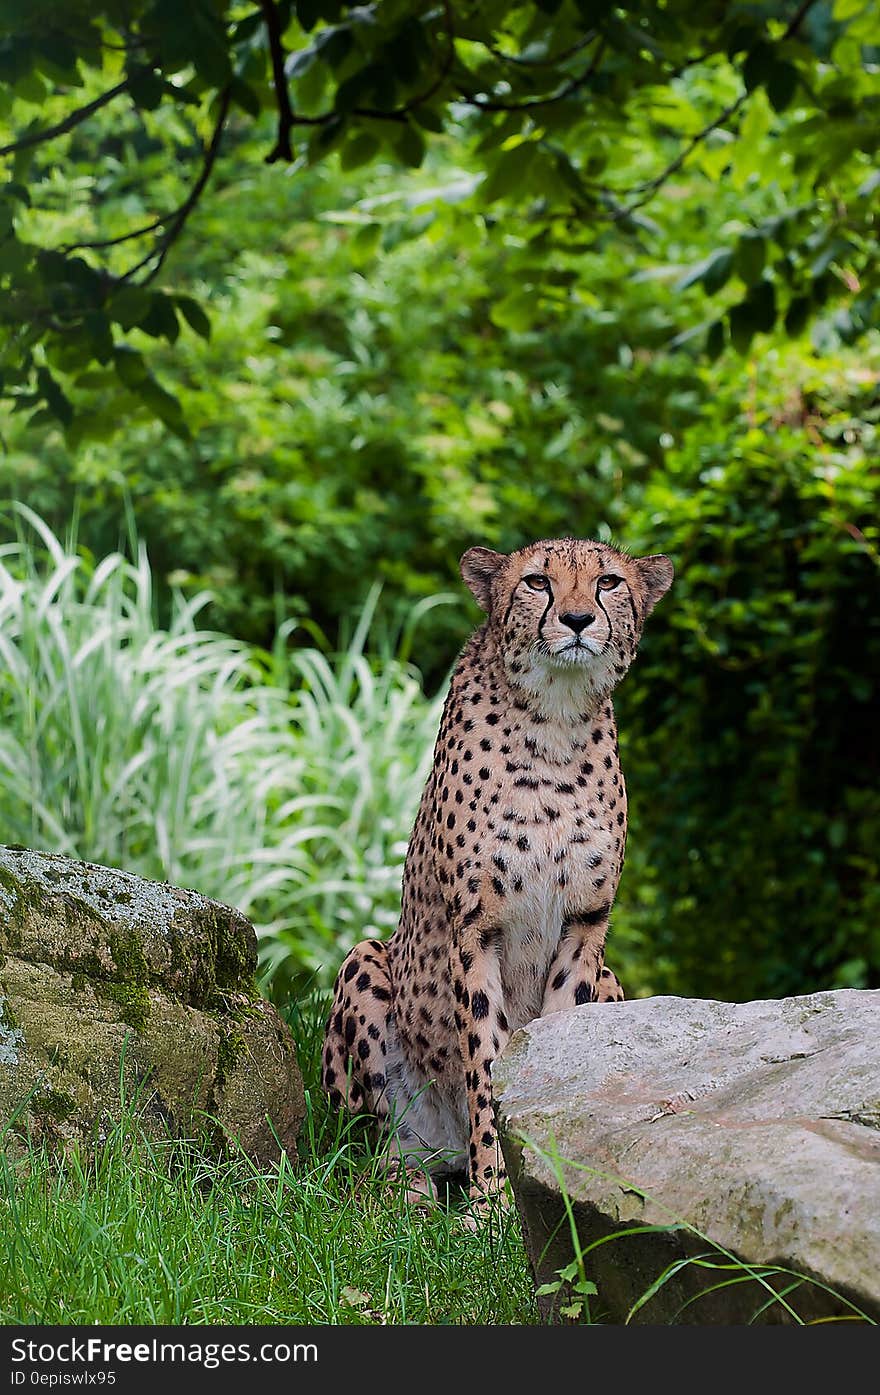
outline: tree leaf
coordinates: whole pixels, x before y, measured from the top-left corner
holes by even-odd
[[[774,328],[776,315],[775,292],[773,284],[766,279],[759,282],[751,290],[743,302],[731,308],[729,315],[731,337],[735,347],[741,351],[747,348],[754,334],[758,332],[769,332]]]
[[[748,92],[753,92],[757,87],[766,86],[777,60],[776,59],[773,45],[761,39],[748,53],[743,66],[742,74],[745,87]]]
[[[148,378],[149,374],[143,355],[127,345],[118,345],[114,352],[114,368],[120,380],[126,387],[136,390]]]
[[[755,324],[758,331],[768,333],[774,328],[776,316],[775,291],[773,283],[765,279],[756,284],[749,293],[748,301],[755,319]]]
[[[153,376],[148,374],[146,378],[138,382],[135,389],[139,397],[152,412],[159,419],[176,435],[184,439],[189,439],[190,435],[179,400],[161,386]]]
[[[252,86],[237,76],[232,81],[229,88],[231,101],[242,110],[254,117],[259,117],[261,110],[261,105],[259,96]]]
[[[793,298],[787,309],[784,321],[784,326],[787,334],[791,337],[796,337],[801,334],[808,321],[811,309],[811,299],[805,295]]]
[[[139,66],[130,70],[128,76],[128,90],[133,102],[139,109],[151,111],[159,107],[165,88],[165,79],[150,66]]]
[[[138,326],[143,332],[153,337],[163,337],[173,344],[179,336],[180,327],[171,297],[163,293],[153,293],[150,298],[150,306],[145,316],[139,321]]]
[[[741,237],[738,242],[735,253],[735,268],[737,273],[748,286],[752,285],[761,277],[766,261],[766,240],[759,234],[750,233]]]
[[[720,289],[729,278],[733,265],[733,253],[729,248],[723,248],[714,252],[707,258],[690,269],[676,284],[676,290],[684,290],[695,284],[702,282],[710,295]]]
[[[760,90],[751,95],[733,152],[731,179],[735,188],[741,190],[745,188],[751,176],[766,168],[768,160],[768,144],[767,137],[772,121],[772,110],[764,92]]]
[[[300,25],[306,32],[310,32],[315,26],[322,14],[322,6],[319,0],[296,0],[295,7],[297,18]]]
[[[774,63],[765,85],[768,97],[775,111],[782,112],[788,107],[794,95],[800,80],[800,74],[798,68],[793,63],[786,61],[779,61]]]
[[[66,427],[70,425],[74,416],[73,407],[47,368],[41,366],[37,371],[37,382],[39,390],[46,402],[48,410]]]
[[[432,133],[442,133],[445,128],[442,115],[436,108],[426,105],[422,105],[413,108],[409,113],[410,119],[423,129]]]
[[[137,286],[124,286],[119,290],[115,291],[108,304],[108,312],[112,320],[119,324],[122,329],[127,331],[137,326],[150,310],[152,298],[151,293]]]
[[[424,159],[426,147],[424,137],[419,129],[407,121],[401,128],[394,142],[395,151],[406,165],[413,168],[419,167]]]
[[[533,287],[527,287],[511,292],[495,304],[490,311],[490,317],[495,324],[502,328],[518,332],[528,329],[534,321],[537,309],[537,296]]]
[[[724,320],[717,320],[709,328],[706,335],[706,354],[713,362],[724,351],[725,343]]]
[[[536,152],[535,146],[528,141],[500,154],[490,172],[480,188],[480,197],[482,202],[491,203],[511,193],[523,185],[526,180]]]
[[[177,309],[183,316],[192,330],[204,340],[209,340],[211,333],[211,320],[201,305],[194,298],[187,296],[176,296],[174,302]]]
[[[339,157],[340,169],[347,171],[358,168],[372,160],[382,146],[376,135],[364,130],[357,131],[347,139],[341,149]]]

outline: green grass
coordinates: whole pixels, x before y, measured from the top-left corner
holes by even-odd
[[[291,1016],[306,1087],[307,1112],[296,1171],[285,1160],[261,1170],[237,1150],[219,1162],[190,1141],[147,1139],[131,1105],[91,1157],[80,1151],[53,1154],[35,1143],[13,1163],[4,1153],[0,1127],[0,1324],[374,1324],[533,1325],[541,1321],[515,1210],[495,1212],[477,1232],[462,1224],[468,1208],[462,1192],[454,1188],[429,1210],[408,1206],[401,1186],[389,1182],[364,1126],[331,1112],[317,1084],[326,996],[312,993]],[[801,1324],[801,1299],[816,1282],[776,1266],[748,1266],[672,1214],[668,1225],[641,1227],[635,1232],[683,1230],[701,1244],[695,1252],[660,1269],[630,1310],[632,1320],[687,1266],[700,1270],[700,1289],[680,1310],[719,1290],[751,1285],[755,1321],[770,1307],[784,1308],[788,1321]],[[627,1245],[626,1228],[583,1246],[568,1205],[573,1261],[542,1293],[551,1294],[567,1282],[562,1318],[583,1324],[607,1321],[601,1292],[590,1278],[590,1254],[602,1244]],[[849,1301],[835,1294],[838,1320],[871,1321]],[[562,1194],[566,1200],[562,1160],[553,1157]]]
[[[307,1086],[308,1113],[300,1143],[302,1165],[294,1172],[286,1162],[261,1172],[239,1153],[218,1164],[189,1142],[146,1140],[129,1110],[91,1160],[77,1152],[54,1159],[34,1146],[25,1166],[10,1164],[0,1150],[0,1324],[249,1324],[304,1323],[517,1324],[538,1322],[530,1275],[515,1215],[509,1213],[475,1234],[461,1227],[462,1199],[425,1211],[408,1208],[400,1188],[389,1187],[362,1129],[331,1116],[315,1083],[324,1005],[312,997],[295,1024]]]

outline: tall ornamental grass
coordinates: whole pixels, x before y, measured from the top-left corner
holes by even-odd
[[[408,661],[421,615],[447,597],[434,597],[412,610],[404,627],[377,623],[378,590],[373,588],[342,651],[331,654],[316,631],[309,647],[295,647],[295,626],[282,624],[272,654],[197,625],[209,594],[185,601],[175,596],[167,629],[157,625],[153,577],[145,549],[135,544],[133,563],[117,552],[96,562],[61,542],[32,510],[16,504],[7,517],[0,552],[0,839],[106,864],[194,889],[240,907],[257,924],[264,972],[279,993],[306,975],[331,976],[345,950],[360,936],[386,934],[397,918],[403,855],[431,756],[441,700],[424,697],[417,670]]]

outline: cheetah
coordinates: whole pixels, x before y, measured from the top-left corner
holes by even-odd
[[[433,1176],[467,1171],[470,1197],[483,1209],[504,1190],[505,1174],[494,1122],[490,1071],[512,1032],[537,1017],[579,1005],[622,1000],[624,990],[604,961],[606,934],[623,863],[627,826],[627,803],[611,695],[633,661],[646,617],[672,584],[673,566],[664,555],[635,558],[605,543],[567,538],[537,542],[506,555],[478,546],[466,551],[460,562],[463,579],[488,617],[466,644],[452,676],[434,754],[405,859],[400,924],[390,939],[359,942],[346,957],[336,980],[322,1059],[322,1085],[335,1105],[374,1116],[389,1138],[389,1160],[434,1195]]]

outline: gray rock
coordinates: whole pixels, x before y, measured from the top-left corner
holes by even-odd
[[[96,865],[19,848],[0,848],[0,1127],[6,1147],[14,1150],[27,1134],[61,1146],[76,1139],[87,1144],[109,1130],[120,1115],[122,1099],[136,1101],[143,1128],[157,1138],[173,1133],[197,1134],[223,1149],[235,1141],[259,1164],[278,1158],[280,1147],[295,1162],[297,1136],[304,1114],[303,1090],[289,1028],[255,989],[256,938],[253,926],[237,911],[194,893]]]
[[[667,998],[585,1007],[539,1019],[512,1037],[492,1076],[502,1143],[538,1284],[553,1283],[574,1255],[573,1229],[581,1250],[621,1230],[627,1234],[599,1245],[584,1258],[585,1273],[599,1288],[591,1312],[620,1324],[669,1265],[704,1253],[718,1261],[717,1246],[751,1266],[780,1266],[818,1282],[803,1282],[785,1299],[804,1321],[851,1312],[824,1285],[880,1321],[880,991],[842,990],[789,999],[735,1004]],[[749,1323],[771,1294],[756,1279],[706,1293],[732,1274],[689,1264],[675,1272],[630,1320],[651,1323]],[[774,1301],[756,1320],[775,1323],[795,1320]],[[545,1312],[571,1303],[570,1290],[542,1299]],[[636,1228],[676,1223],[691,1227],[640,1234]]]

